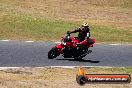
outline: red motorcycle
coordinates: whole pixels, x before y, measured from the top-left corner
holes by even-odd
[[[62,37],[61,41],[62,42],[58,44],[54,47],[48,52],[48,58],[51,59],[55,58],[61,54],[62,54],[64,58],[73,58],[77,60],[82,60],[82,58],[86,56],[88,53],[88,49],[89,47],[93,47],[94,42],[95,44],[95,39],[90,37],[90,38],[83,41],[84,42],[79,42],[79,40],[75,37],[69,35],[71,34],[67,34],[66,37]],[[89,42],[91,43],[88,43]]]

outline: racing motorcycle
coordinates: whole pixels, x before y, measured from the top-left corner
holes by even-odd
[[[81,43],[77,38],[77,37],[72,36],[69,34],[68,34],[64,37],[62,37],[61,41],[62,42],[58,44],[54,47],[48,52],[48,59],[52,59],[55,58],[61,54],[63,54],[61,55],[65,58],[73,58],[77,60],[82,60],[82,58],[86,56],[89,52],[88,51],[89,47],[93,47],[94,42],[95,44],[95,39],[90,37],[88,40],[83,40],[85,41]],[[89,41],[91,42],[86,44],[86,42],[89,42]]]

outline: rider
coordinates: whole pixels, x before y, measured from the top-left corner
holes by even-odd
[[[79,33],[77,38],[79,42],[79,44],[85,45],[93,42],[92,41],[89,37],[90,37],[90,33],[89,24],[88,23],[84,23],[81,25],[82,26],[78,28],[73,30],[74,31],[67,31],[68,34],[80,32]]]

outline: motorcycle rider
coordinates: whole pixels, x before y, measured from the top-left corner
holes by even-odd
[[[81,27],[78,28],[73,30],[74,31],[67,31],[68,34],[80,32],[79,33],[77,38],[79,42],[78,46],[79,45],[86,45],[92,43],[92,40],[90,38],[90,31],[89,24],[85,22],[85,23],[82,24]]]

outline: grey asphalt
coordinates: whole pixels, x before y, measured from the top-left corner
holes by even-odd
[[[52,47],[56,45],[55,43],[51,42],[32,42],[32,43],[17,41],[10,41],[8,42],[0,41],[0,67],[35,67],[52,66],[114,66],[118,67],[127,66],[129,67],[132,66],[132,45],[120,45],[114,46],[116,45],[102,44],[95,44],[93,48],[91,48],[89,49],[93,51],[90,54],[85,57],[83,61],[76,61],[72,58],[64,58],[61,56],[58,57],[52,60],[49,60],[47,56],[48,52]]]

